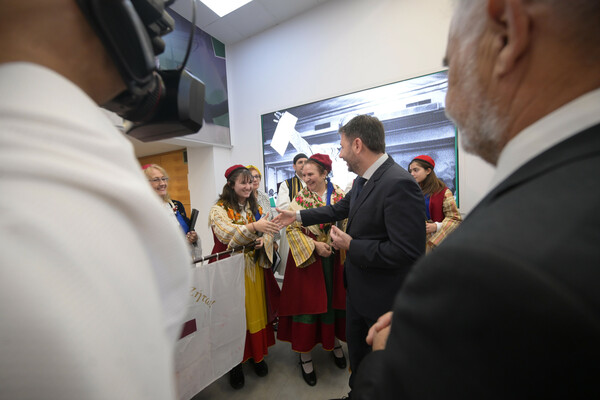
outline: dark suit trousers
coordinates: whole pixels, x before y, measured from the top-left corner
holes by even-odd
[[[346,333],[348,348],[350,367],[351,373],[349,381],[349,385],[352,390],[354,379],[359,367],[359,365],[363,358],[372,351],[371,346],[367,345],[365,340],[370,327],[377,321],[360,315],[352,305],[347,295],[346,300]]]

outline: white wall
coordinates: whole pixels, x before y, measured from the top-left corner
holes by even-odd
[[[332,0],[287,22],[242,42],[226,48],[232,149],[218,148],[189,152],[191,201],[194,207],[207,214],[208,204],[212,204],[225,181],[223,173],[228,166],[237,163],[263,165],[260,115],[272,111],[315,101],[441,70],[451,12],[451,0]],[[460,207],[462,213],[468,213],[485,192],[493,171],[489,165],[459,150],[459,173]],[[212,247],[211,232],[200,232],[206,255]],[[208,168],[211,165],[217,169],[199,173],[195,168]],[[198,161],[197,157],[211,158],[209,162]]]

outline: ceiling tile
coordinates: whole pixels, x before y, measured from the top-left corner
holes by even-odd
[[[222,18],[206,26],[200,27],[202,30],[220,41],[225,44],[232,44],[245,39],[245,36],[239,32],[237,28],[228,21]]]
[[[231,26],[236,28],[244,37],[249,37],[261,32],[277,24],[277,22],[272,15],[269,14],[261,3],[255,0],[225,16],[223,20],[227,21]]]
[[[196,5],[196,25],[201,28],[219,20],[219,16],[202,3],[200,1],[194,0]],[[169,7],[175,11],[182,16],[191,21],[192,15],[192,10],[191,1],[187,0],[179,0]]]
[[[267,13],[271,14],[276,19],[277,23],[281,23],[314,7],[318,4],[318,0],[304,0],[300,1],[288,0],[253,0],[263,5]]]

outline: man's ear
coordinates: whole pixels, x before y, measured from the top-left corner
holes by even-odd
[[[355,138],[352,143],[352,148],[356,154],[360,153],[362,151],[363,147],[363,143],[361,139],[359,138]]]
[[[531,37],[530,26],[531,28],[531,18],[524,3],[525,0],[488,0],[487,12],[489,17],[494,24],[496,38],[499,42],[499,49],[493,73],[497,76],[504,76],[512,70],[530,45]]]

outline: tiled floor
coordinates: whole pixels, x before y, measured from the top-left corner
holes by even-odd
[[[277,341],[276,345],[269,348],[269,354],[265,359],[269,368],[269,374],[262,378],[257,377],[252,366],[247,362],[243,367],[245,376],[245,386],[239,390],[234,390],[229,384],[228,373],[214,382],[193,398],[193,400],[223,399],[232,400],[249,400],[253,399],[268,400],[272,399],[283,400],[291,399],[298,400],[325,400],[345,396],[349,390],[348,384],[349,372],[336,367],[330,352],[325,351],[319,346],[312,350],[313,362],[317,376],[317,383],[314,387],[308,386],[302,378],[297,353],[293,352],[289,343]],[[344,354],[348,357],[346,344],[343,344]]]

